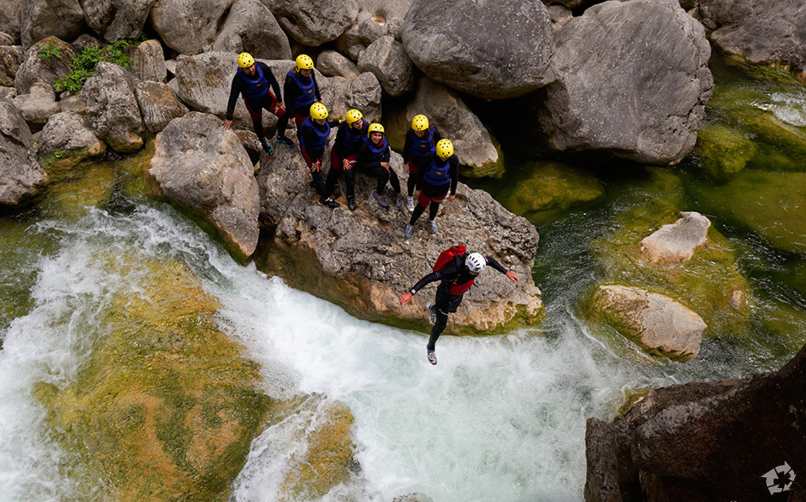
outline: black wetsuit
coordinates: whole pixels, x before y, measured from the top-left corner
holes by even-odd
[[[436,318],[427,347],[427,351],[434,351],[436,342],[447,325],[448,314],[456,312],[463,298],[463,294],[455,295],[450,292],[452,286],[464,283],[476,277],[470,273],[465,264],[466,255],[457,257],[439,271],[428,274],[415,284],[409,291],[414,295],[421,289],[432,282],[441,281],[437,289],[434,307]],[[485,260],[488,265],[498,271],[505,274],[508,270],[492,257],[486,255]]]
[[[400,193],[400,184],[396,173],[390,166],[388,170],[381,165],[381,163],[389,163],[391,153],[386,137],[384,136],[380,145],[375,145],[369,137],[365,137],[357,155],[358,163],[362,172],[376,178],[376,192],[383,195],[387,182],[391,183],[392,188],[396,194]]]
[[[274,76],[271,69],[265,63],[255,62],[256,70],[255,75],[248,75],[243,69],[238,69],[233,77],[226,112],[226,120],[232,120],[238,97],[243,96],[245,105],[250,115],[255,132],[262,144],[265,137],[262,122],[262,110],[265,108],[278,117],[281,123],[287,123],[286,113],[282,109],[282,102],[279,83]],[[285,126],[278,126],[279,135],[284,136]]]

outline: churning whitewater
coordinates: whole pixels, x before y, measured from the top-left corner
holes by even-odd
[[[584,434],[586,416],[608,416],[625,387],[667,380],[643,376],[592,340],[567,312],[555,332],[523,331],[500,337],[478,338],[447,337],[440,342],[440,365],[432,368],[425,359],[426,336],[354,319],[338,307],[286,286],[279,278],[268,278],[252,266],[241,267],[202,232],[166,207],[139,206],[130,214],[112,214],[94,208],[79,222],[44,221],[28,230],[55,235],[61,242],[58,252],[38,259],[38,279],[32,294],[36,304],[28,314],[14,320],[6,331],[0,358],[0,495],[3,500],[67,499],[74,488],[62,473],[67,454],[47,439],[45,413],[32,394],[37,381],[64,386],[71,382],[95,339],[105,335],[96,316],[118,291],[137,295],[137,265],[109,273],[109,257],[134,257],[129,264],[148,258],[172,258],[186,263],[221,304],[219,320],[223,330],[246,347],[247,355],[261,365],[267,394],[282,397],[301,392],[314,394],[298,413],[264,431],[253,443],[246,465],[233,484],[233,497],[240,501],[275,501],[290,460],[305,452],[305,431],[316,425],[324,402],[335,399],[348,405],[356,419],[353,431],[358,467],[349,483],[334,489],[324,499],[390,500],[398,495],[419,491],[439,501],[501,500],[576,500],[581,497],[585,474]]]

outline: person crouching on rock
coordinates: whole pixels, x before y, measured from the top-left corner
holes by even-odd
[[[403,157],[409,175],[407,183],[407,207],[410,212],[414,210],[414,192],[423,170],[431,161],[435,154],[435,145],[442,137],[436,128],[430,126],[428,118],[424,115],[419,114],[412,117],[411,126],[405,137]]]
[[[458,161],[455,155],[452,142],[448,139],[441,139],[436,146],[436,154],[428,164],[422,168],[419,184],[418,204],[412,214],[409,222],[404,229],[404,237],[407,241],[412,237],[415,223],[425,210],[429,208],[429,232],[434,235],[437,231],[436,219],[440,205],[449,192],[451,198],[455,196],[458,180]]]
[[[229,129],[232,125],[233,115],[239,94],[243,96],[245,105],[251,117],[255,132],[265,152],[271,156],[272,147],[266,140],[262,123],[262,109],[266,109],[278,117],[279,121],[279,140],[290,143],[285,136],[285,128],[283,124],[287,124],[287,115],[280,93],[280,87],[270,68],[264,63],[255,61],[249,53],[243,52],[237,57],[238,69],[233,78],[228,102],[224,127]]]
[[[391,184],[396,200],[400,194],[400,183],[397,175],[391,167],[390,162],[391,151],[385,135],[384,127],[379,123],[371,123],[368,128],[368,135],[364,140],[358,155],[358,162],[363,172],[377,179],[376,188],[371,195],[381,207],[386,209],[391,205],[385,195],[387,181]]]
[[[295,67],[287,73],[283,89],[289,116],[293,116],[298,131],[307,116],[311,105],[316,102],[321,102],[321,96],[314,72],[314,64],[312,58],[305,54],[301,54],[295,58]],[[288,117],[283,127],[287,124]]]
[[[343,175],[345,179],[346,191],[348,206],[351,211],[356,209],[354,181],[354,166],[357,161],[359,151],[367,134],[368,127],[362,113],[356,109],[349,109],[345,115],[345,120],[340,124],[334,145],[331,150],[330,159],[330,167],[327,178],[326,187],[328,196],[332,197],[339,177]]]
[[[442,252],[435,263],[432,272],[421,279],[408,291],[402,294],[399,299],[401,306],[409,303],[414,295],[421,289],[432,282],[440,281],[436,294],[436,298],[434,304],[428,306],[431,321],[433,325],[427,347],[427,359],[433,365],[437,365],[437,358],[435,354],[435,345],[439,337],[446,327],[449,314],[455,312],[461,303],[464,294],[472,288],[478,275],[489,265],[506,276],[513,283],[519,281],[516,273],[505,268],[491,256],[486,257],[476,252],[468,254],[465,244],[459,244]]]
[[[327,121],[328,111],[325,105],[317,102],[310,106],[310,116],[303,121],[299,129],[298,138],[302,155],[311,173],[314,186],[319,194],[321,203],[331,208],[336,208],[339,204],[328,195],[322,173],[322,167],[324,155],[331,131],[331,124]]]

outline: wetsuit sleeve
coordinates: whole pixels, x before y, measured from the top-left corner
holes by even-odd
[[[295,101],[297,97],[297,89],[290,78],[286,77],[283,87],[283,98],[287,108],[292,112],[296,111],[290,108]]]
[[[299,131],[298,140],[300,144],[303,148],[307,148],[305,146],[306,142],[306,138],[308,135],[310,131],[309,132],[309,128],[304,122],[300,127]]]
[[[439,131],[435,126],[434,128],[434,144],[435,144],[443,138]]]
[[[313,78],[316,100],[320,102],[322,101],[320,91],[318,84],[316,80],[315,73],[316,72],[312,71],[311,76],[312,80]]]
[[[389,162],[391,154],[390,150],[391,150],[389,146],[387,145],[380,159],[381,162]]]
[[[422,278],[409,290],[410,293],[415,294],[424,287],[429,284],[440,280],[443,278],[443,274],[440,270],[440,272],[434,272],[430,273]]]
[[[279,101],[283,102],[283,99],[280,88],[279,83],[275,77],[270,67],[264,63],[258,62],[261,66],[268,81],[272,90]]]
[[[233,77],[230,94],[228,101],[226,113],[226,120],[233,120],[233,115],[238,98],[241,92],[241,82],[236,73]]]
[[[499,263],[496,259],[491,256],[485,256],[485,260],[487,264],[496,270],[505,274],[509,271]]]
[[[454,155],[449,159],[450,167],[451,184],[450,193],[451,195],[455,195],[456,193],[458,182],[458,176],[459,170],[457,157]]]

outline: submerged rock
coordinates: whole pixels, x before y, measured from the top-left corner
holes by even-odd
[[[257,182],[253,176],[253,167],[247,153],[237,136],[230,130],[224,129],[222,122],[214,116],[196,112],[192,112],[174,120],[156,137],[156,150],[147,176],[154,195],[166,199],[212,226],[236,258],[243,260],[252,255],[257,245],[259,231],[258,216],[260,205]]]
[[[414,0],[405,18],[401,37],[407,53],[417,67],[430,78],[468,94],[489,99],[513,98],[536,90],[554,79],[549,65],[554,49],[551,22],[545,6],[540,1],[501,0],[494,2],[439,0]]]
[[[463,167],[463,174],[473,177],[493,176],[500,175],[504,170],[503,155],[500,148],[495,140],[478,117],[471,111],[458,94],[423,76],[419,81],[415,97],[404,107],[393,110],[385,116],[386,126],[391,144],[397,151],[402,151],[406,132],[410,126],[410,120],[417,114],[424,114],[428,116],[431,123],[439,129],[441,134],[453,141],[458,160]]]
[[[686,307],[666,296],[646,291],[639,288],[616,285],[600,285],[593,298],[593,309],[607,322],[624,335],[634,339],[645,349],[658,352],[669,357],[686,359],[697,356],[704,331],[708,327],[700,316]]]
[[[101,486],[106,496],[121,500],[184,498],[195,500],[226,500],[233,480],[243,466],[253,438],[260,434],[273,403],[260,389],[261,372],[255,363],[244,359],[242,348],[221,332],[216,323],[217,300],[207,294],[187,266],[174,261],[141,260],[137,257],[110,257],[109,263],[124,274],[135,262],[144,273],[139,280],[139,293],[120,292],[100,315],[101,327],[90,354],[71,384],[63,387],[39,383],[35,394],[46,409],[52,435],[67,452],[80,493],[96,493]]]
[[[0,100],[0,206],[17,206],[29,199],[40,191],[47,181],[47,175],[35,158],[31,150],[32,146],[32,136],[29,128],[20,112],[8,100]]]
[[[97,65],[95,75],[86,81],[81,91],[81,99],[86,105],[86,115],[89,126],[97,136],[107,143],[113,150],[123,153],[131,152],[141,149],[144,143],[143,139],[144,127],[135,92],[133,76],[115,64],[102,62]]]
[[[527,218],[535,224],[544,224],[571,208],[589,204],[602,198],[605,194],[603,185],[596,177],[580,169],[554,162],[541,162],[529,167],[527,176],[522,177],[515,173],[507,173],[508,179],[511,175],[510,188],[500,200],[510,211]]]
[[[84,123],[81,116],[72,112],[63,112],[52,116],[44,127],[39,138],[38,155],[43,165],[47,168],[54,168],[58,170],[69,169],[88,158],[100,156],[106,151],[106,147]]]
[[[713,80],[708,65],[710,49],[702,26],[682,10],[676,0],[636,0],[628,2],[611,1],[593,6],[567,23],[557,34],[553,66],[559,75],[557,81],[547,87],[544,107],[540,116],[541,123],[548,135],[550,145],[557,150],[603,150],[640,162],[660,164],[677,164],[694,148],[698,131],[705,115],[705,105],[710,96]]]
[[[806,451],[803,447],[803,432],[806,428],[806,346],[780,371],[745,379],[687,383],[653,390],[624,414],[609,423],[595,418],[588,419],[586,437],[587,479],[585,489],[585,502],[599,502],[619,500],[646,500],[651,502],[673,500],[697,501],[714,500],[714,493],[725,500],[766,500],[770,498],[768,483],[777,477],[779,488],[788,487],[795,501],[806,492],[794,475],[806,471]],[[764,477],[775,467],[781,469],[768,480]]]
[[[806,212],[806,172],[779,172],[745,169],[724,185],[698,184],[692,188],[692,192],[698,199],[704,210],[725,220],[733,222],[756,233],[774,248],[793,253],[806,254],[806,220],[803,216]]]
[[[707,242],[707,236],[711,223],[708,218],[697,212],[680,212],[681,218],[672,224],[666,224],[641,241],[641,251],[652,263],[678,263],[687,261],[691,259],[696,249]]]
[[[538,235],[535,227],[526,220],[509,213],[486,193],[460,184],[456,200],[445,204],[437,221],[441,227],[436,236],[430,238],[420,222],[412,240],[407,242],[402,239],[403,227],[410,215],[403,209],[382,209],[368,197],[373,183],[360,174],[357,189],[358,210],[351,212],[345,207],[331,210],[317,203],[315,194],[309,185],[309,173],[297,151],[281,148],[258,176],[261,193],[261,216],[263,224],[275,230],[274,240],[268,250],[265,266],[284,277],[292,286],[305,290],[343,306],[352,313],[362,318],[419,327],[425,326],[427,321],[426,304],[433,300],[433,288],[428,288],[414,297],[412,305],[400,306],[398,296],[428,272],[441,251],[458,242],[465,242],[469,247],[494,256],[519,274],[520,281],[513,285],[503,275],[491,270],[485,272],[480,285],[467,294],[458,312],[451,316],[450,332],[461,333],[497,330],[537,320],[542,312],[540,293],[532,280],[531,269],[537,249]],[[393,164],[405,185],[405,178],[401,172],[401,158],[395,154]]]
[[[737,130],[718,124],[710,124],[699,131],[696,151],[702,166],[709,175],[718,180],[728,179],[743,169],[746,165],[757,153],[757,149],[753,141]]]

